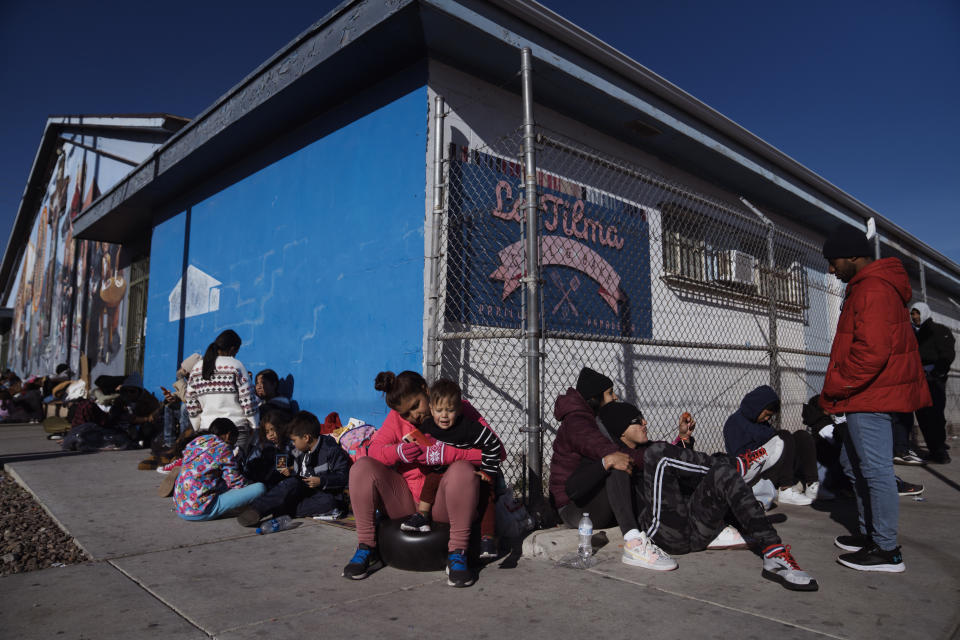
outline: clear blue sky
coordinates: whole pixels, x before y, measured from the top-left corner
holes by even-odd
[[[960,151],[960,3],[955,0],[876,1],[742,2],[652,2],[547,0],[545,4],[762,138],[960,264]],[[332,1],[232,1],[137,3],[106,0],[93,4],[55,0],[44,2],[0,1],[0,79],[4,144],[0,146],[0,241],[5,247],[47,115],[165,112],[192,118],[266,59],[338,4]]]

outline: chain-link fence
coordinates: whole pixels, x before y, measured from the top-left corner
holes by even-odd
[[[540,293],[542,320],[540,399],[543,428],[543,483],[547,480],[551,447],[559,422],[554,417],[554,401],[575,383],[580,368],[587,365],[611,377],[621,398],[637,404],[647,417],[651,439],[673,439],[681,412],[690,411],[697,419],[697,449],[723,451],[722,425],[749,390],[770,383],[782,396],[781,428],[801,429],[801,405],[821,389],[843,295],[843,284],[828,274],[819,246],[774,224],[748,202],[720,200],[541,127],[536,138],[540,251]],[[522,138],[519,132],[480,147],[447,146],[444,160],[445,204],[439,234],[437,343],[438,375],[457,379],[469,399],[497,430],[510,454],[503,467],[505,479],[519,488],[525,476],[526,360],[524,333],[524,183]]]

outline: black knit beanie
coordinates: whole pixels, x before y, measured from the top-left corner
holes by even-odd
[[[588,367],[584,367],[579,374],[576,385],[576,390],[586,399],[593,397],[602,395],[605,391],[613,388],[613,381],[606,376]]]
[[[823,255],[828,260],[840,258],[873,257],[874,249],[863,231],[842,223],[828,236],[823,246]]]
[[[619,442],[620,438],[630,425],[635,423],[639,424],[643,419],[643,414],[637,407],[631,404],[623,402],[610,402],[599,409],[598,417],[610,435],[614,440]]]

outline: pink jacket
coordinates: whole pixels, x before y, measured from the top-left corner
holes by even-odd
[[[397,448],[403,441],[403,437],[415,429],[415,425],[405,420],[396,411],[390,410],[383,424],[371,440],[368,450],[368,455],[388,466],[395,466],[406,482],[415,501],[419,501],[420,494],[425,480],[424,467],[416,463],[406,463],[401,460]],[[479,467],[481,460],[481,451],[477,449],[459,449],[449,446],[446,450],[446,455],[453,460],[466,460]],[[480,423],[491,429],[481,415],[464,399],[463,404],[463,413],[466,418]],[[506,458],[501,445],[501,459]]]

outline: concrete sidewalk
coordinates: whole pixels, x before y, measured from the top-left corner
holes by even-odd
[[[539,531],[525,541],[523,558],[502,558],[481,570],[477,584],[469,589],[449,589],[442,573],[414,573],[385,568],[364,581],[346,582],[339,573],[357,545],[353,532],[307,519],[299,529],[261,537],[229,520],[189,524],[171,512],[172,501],[155,496],[161,475],[135,469],[144,451],[49,457],[56,449],[39,427],[0,427],[0,459],[8,472],[31,491],[94,559],[91,563],[0,578],[0,636],[12,638],[246,638],[332,635],[338,638],[450,638],[688,637],[828,638],[960,638],[960,553],[953,541],[960,524],[960,463],[932,468],[897,467],[901,478],[926,484],[925,501],[901,498],[901,538],[907,570],[904,574],[863,574],[837,565],[832,541],[853,515],[851,502],[824,503],[824,508],[779,507],[770,514],[799,563],[821,583],[818,593],[793,593],[760,577],[760,559],[746,551],[707,552],[678,557],[679,570],[661,574],[621,564],[618,532],[610,532],[610,543],[599,552],[600,564],[586,571],[557,567],[553,561],[574,549],[576,533],[568,530]]]

